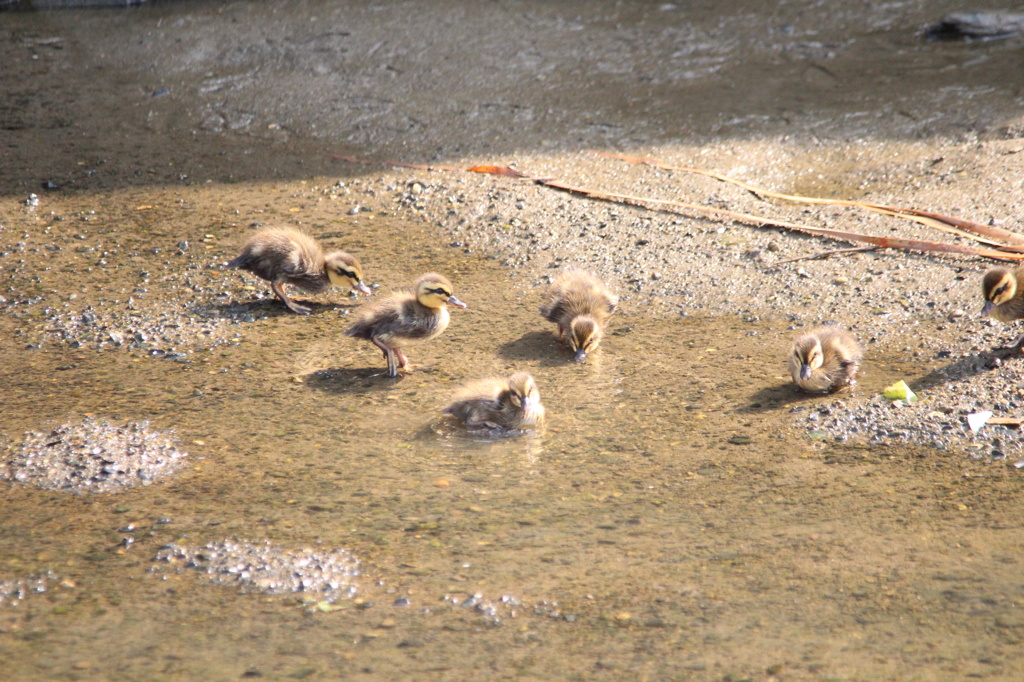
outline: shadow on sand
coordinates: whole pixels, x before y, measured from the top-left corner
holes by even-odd
[[[340,368],[320,370],[306,376],[305,380],[306,386],[334,395],[356,395],[372,393],[393,388],[402,382],[406,375],[401,373],[395,378],[388,377],[386,367],[368,367],[364,368]]]
[[[566,345],[558,341],[557,336],[548,330],[536,330],[527,333],[515,340],[507,342],[498,347],[497,354],[503,359],[520,362],[536,362],[545,367],[563,366],[573,364],[573,355]]]

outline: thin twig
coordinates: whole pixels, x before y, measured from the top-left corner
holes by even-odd
[[[863,242],[880,247],[925,252],[956,253],[985,257],[998,260],[1023,261],[1024,254],[938,242],[890,237],[879,237],[846,231],[814,227],[732,211],[682,202],[644,198],[576,187],[554,180],[533,180],[539,184],[596,199],[648,208],[656,207],[661,210],[686,215],[685,211],[701,212],[726,217],[756,227],[774,227],[849,242]]]
[[[878,250],[879,246],[864,246],[842,249],[831,250],[812,255],[799,257],[777,261],[776,265],[806,260],[811,260],[826,259],[835,255],[849,255],[854,253],[872,251]]]
[[[1016,249],[999,245],[999,249],[979,248],[931,241],[890,237],[879,237],[840,230],[813,227],[765,217],[683,202],[639,197],[614,193],[574,186],[552,178],[536,178],[509,167],[492,165],[483,165],[464,169],[468,172],[484,173],[525,180],[544,186],[593,199],[686,215],[693,212],[715,215],[756,227],[773,227],[842,241],[867,243],[877,247],[924,252],[955,253],[1008,261],[1024,261],[1024,249]],[[463,170],[455,168],[440,166],[426,166],[396,162],[382,162],[383,165],[430,170]],[[352,163],[374,163],[352,157],[330,155],[334,158]],[[928,214],[918,219],[937,219],[938,214]],[[715,174],[694,169],[694,171],[715,177]],[[886,207],[877,207],[888,211],[893,209]],[[648,162],[643,159],[635,162]],[[832,200],[820,200],[825,203]],[[1017,235],[1023,242],[1024,238]]]
[[[764,189],[719,173],[696,168],[671,166],[655,159],[602,152],[598,152],[599,156],[620,160],[628,163],[649,165],[660,169],[698,174],[740,187],[758,196],[766,196],[781,200],[806,204],[816,204],[859,207],[874,212],[901,217],[944,231],[951,231],[945,227],[939,227],[936,222],[958,229],[951,233],[994,246],[1014,251],[1024,250],[990,242],[984,239],[979,239],[977,235],[1001,240],[1020,247],[1024,245],[1024,235],[992,226],[918,209],[889,206],[868,202],[810,197],[791,195]]]

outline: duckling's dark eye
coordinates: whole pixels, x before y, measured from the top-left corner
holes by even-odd
[[[993,294],[993,297],[997,297],[1003,294],[1008,288],[1009,284],[1004,284],[996,289]]]
[[[451,294],[442,288],[437,288],[430,290],[433,293],[440,295],[446,296],[450,298]]]
[[[354,280],[359,279],[354,272],[342,269],[337,271],[341,275]]]

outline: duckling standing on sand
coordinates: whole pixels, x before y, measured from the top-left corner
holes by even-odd
[[[325,255],[323,249],[315,239],[305,232],[291,228],[267,228],[253,235],[245,245],[240,255],[227,263],[227,267],[244,269],[269,282],[273,291],[292,312],[299,314],[310,314],[310,309],[291,300],[283,289],[286,283],[313,294],[321,292],[332,285],[369,294],[370,290],[362,281],[363,275],[360,263],[353,255],[340,251],[333,251]]]
[[[793,345],[788,362],[793,381],[803,390],[811,392],[831,392],[856,383],[855,377],[862,354],[861,349],[852,335],[838,327],[830,326],[813,329],[807,334],[797,338]]]
[[[545,412],[533,377],[525,372],[517,372],[506,378],[487,378],[468,383],[457,392],[453,401],[444,411],[465,423],[467,427],[512,430],[536,426],[543,421]]]
[[[452,294],[453,288],[448,279],[436,273],[430,273],[419,277],[412,291],[399,293],[386,299],[366,304],[356,313],[357,319],[343,334],[347,336],[369,340],[382,350],[388,362],[388,377],[396,377],[399,369],[409,369],[408,361],[400,346],[432,339],[444,332],[449,323],[448,305],[467,307]]]
[[[555,276],[546,293],[547,300],[540,308],[541,315],[546,319],[557,324],[559,328],[559,339],[567,342],[574,353],[576,362],[584,363],[588,353],[596,349],[600,343],[606,322],[617,306],[618,299],[599,278],[584,270],[566,270]]]

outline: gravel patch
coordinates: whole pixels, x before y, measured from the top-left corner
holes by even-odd
[[[228,320],[213,318],[211,313],[198,317],[189,315],[187,311],[133,313],[131,308],[121,311],[89,306],[83,310],[54,313],[45,319],[47,340],[55,340],[73,349],[89,346],[97,349],[126,347],[146,350],[154,356],[186,357],[186,351],[208,348],[235,341],[241,336],[240,332],[232,333],[224,327]]]
[[[264,542],[231,539],[219,542],[212,542],[200,547],[192,547],[170,544],[159,550],[153,560],[200,571],[210,582],[237,587],[242,593],[288,594],[303,593],[310,601],[331,603],[339,599],[353,597],[357,590],[356,580],[361,575],[359,561],[344,549],[325,551],[306,549],[287,549]]]
[[[0,466],[0,478],[48,490],[101,493],[112,492],[148,485],[175,472],[183,464],[187,453],[177,450],[175,439],[167,434],[150,431],[147,422],[129,423],[123,427],[87,418],[80,422],[63,424],[48,432],[29,432],[20,443],[10,448],[8,461]]]
[[[58,576],[48,571],[41,574],[22,578],[7,580],[0,580],[0,606],[18,606],[32,594],[45,593],[51,585],[59,580]]]
[[[196,547],[171,543],[161,548],[154,557],[153,561],[168,564],[176,568],[198,570],[212,583],[237,587],[241,593],[260,593],[276,595],[301,594],[304,602],[326,611],[332,610],[329,605],[341,599],[354,598],[361,588],[357,581],[362,575],[359,561],[347,550],[286,549],[268,542],[229,539]],[[506,621],[524,617],[540,617],[574,622],[577,617],[561,610],[555,601],[526,602],[508,593],[492,600],[481,593],[460,595],[445,594],[439,601],[448,608],[470,612],[488,624],[496,626]],[[394,608],[411,606],[409,598],[398,596],[393,601]],[[357,602],[362,608],[372,608],[373,601]]]
[[[60,214],[51,211],[23,232],[0,228],[0,264],[7,286],[0,299],[0,309],[19,323],[14,336],[27,350],[57,345],[72,348],[144,350],[159,356],[183,357],[189,352],[235,342],[241,335],[241,324],[257,318],[247,307],[233,304],[234,289],[242,281],[231,271],[223,271],[222,262],[213,254],[214,242],[208,239],[195,245],[180,240],[176,246],[143,247],[133,237],[113,235],[109,229],[67,229],[77,218],[90,218],[93,223],[116,221],[124,216],[97,215],[95,211]],[[71,288],[62,285],[69,275],[78,286]]]
[[[462,596],[450,595],[445,595],[442,600],[446,604],[454,608],[469,610],[478,615],[486,622],[492,625],[500,625],[503,621],[528,615],[543,617],[571,622],[575,622],[577,618],[576,614],[565,613],[559,608],[557,602],[540,601],[532,604],[524,603],[521,599],[507,594],[495,599],[490,599],[481,593],[475,593]]]
[[[811,409],[797,420],[797,424],[806,429],[812,438],[880,444],[903,443],[930,446],[940,450],[964,451],[973,459],[1017,463],[1024,447],[1024,437],[1018,430],[995,424],[986,424],[975,431],[968,425],[968,415],[991,411],[995,416],[1012,417],[1024,415],[1024,364],[1009,361],[997,369],[990,369],[986,360],[977,356],[969,356],[936,370],[912,387],[918,395],[918,402],[889,401],[878,394],[864,401],[838,400]]]

